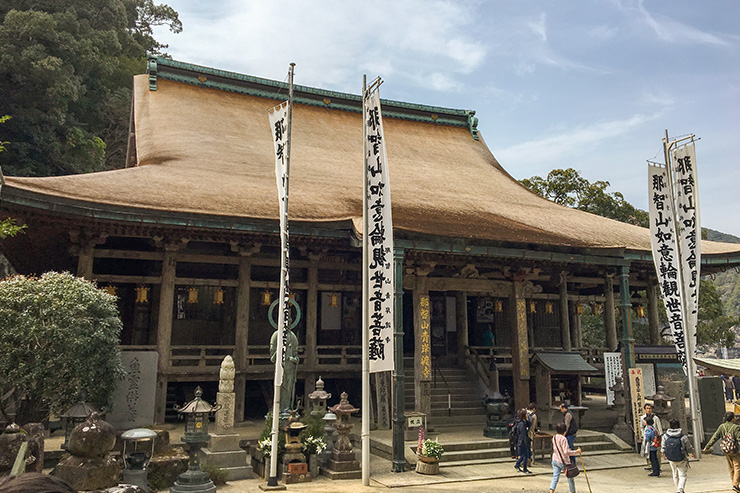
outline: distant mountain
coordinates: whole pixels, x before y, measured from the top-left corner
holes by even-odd
[[[730,243],[740,243],[740,237],[710,229],[708,228],[704,228],[707,233],[707,239],[713,241],[725,242]]]

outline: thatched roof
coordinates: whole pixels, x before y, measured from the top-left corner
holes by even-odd
[[[134,79],[135,168],[71,176],[40,178],[8,178],[2,196],[13,190],[30,193],[47,201],[70,200],[90,208],[134,210],[144,214],[163,211],[191,216],[221,216],[247,221],[257,219],[277,221],[278,215],[271,134],[266,111],[277,103],[275,99],[188,84],[160,78],[153,92],[145,74]],[[476,141],[468,127],[385,117],[385,130],[391,178],[394,227],[404,231],[461,239],[580,248],[621,248],[649,253],[650,246],[648,230],[554,204],[526,190],[502,168],[482,139]],[[290,191],[290,219],[319,224],[345,220],[361,230],[361,175],[362,114],[335,108],[328,102],[323,107],[298,103],[294,106]],[[705,242],[702,249],[708,254],[740,252],[740,245]]]

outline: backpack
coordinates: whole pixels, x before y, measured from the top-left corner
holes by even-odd
[[[720,442],[720,448],[724,454],[728,455],[737,453],[738,449],[736,441],[734,437],[730,431],[726,429],[726,431],[723,436]]]
[[[516,424],[517,421],[515,419],[511,419],[508,424],[509,432],[509,438],[510,442],[516,442],[518,438],[518,432]]]
[[[664,454],[667,460],[674,462],[679,462],[685,460],[685,453],[682,444],[682,439],[683,435],[665,435],[664,442]]]

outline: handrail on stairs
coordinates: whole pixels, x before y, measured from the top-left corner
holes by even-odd
[[[482,386],[486,389],[489,388],[491,371],[490,369],[491,365],[484,362],[481,356],[476,349],[470,346],[465,346],[465,362],[468,367],[477,377]],[[494,356],[491,356],[491,360],[495,366]]]
[[[447,390],[447,404],[448,416],[451,416],[451,394],[450,387],[441,369],[438,364],[436,357],[432,357],[433,383],[433,387],[437,389],[437,373],[440,376]]]

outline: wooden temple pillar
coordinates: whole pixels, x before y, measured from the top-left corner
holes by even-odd
[[[572,314],[571,337],[572,347],[579,349],[583,347],[582,339],[581,322],[581,317],[580,312],[582,308],[579,303],[571,303],[572,310]]]
[[[157,331],[157,351],[159,356],[158,363],[157,382],[155,394],[155,402],[154,423],[159,424],[164,423],[166,407],[168,380],[168,373],[170,366],[170,352],[172,328],[172,323],[175,289],[176,262],[177,252],[179,245],[174,243],[166,243],[164,247],[164,258],[162,264],[161,286],[160,290]]]
[[[655,276],[649,276],[648,285],[646,289],[648,301],[648,315],[649,329],[650,345],[659,345],[661,342],[661,337],[659,324],[658,303],[658,283]]]
[[[251,256],[260,249],[261,244],[256,244],[250,247],[242,247],[237,244],[232,244],[232,250],[239,253],[238,278],[236,306],[234,363],[236,371],[234,393],[235,391],[235,421],[240,422],[244,420],[245,412],[246,388],[248,360],[249,317],[251,286]]]
[[[416,282],[413,293],[414,337],[415,342],[414,357],[414,393],[415,411],[425,413],[427,417],[431,417],[431,379],[423,375],[422,367],[431,365],[431,361],[426,361],[425,358],[431,358],[431,346],[429,321],[430,317],[430,310],[429,295],[426,275],[428,271],[417,270]]]
[[[78,257],[77,276],[91,281],[93,277],[93,253],[95,242],[89,241],[81,245]]]
[[[315,372],[317,351],[318,311],[319,306],[318,291],[318,263],[320,256],[318,253],[309,253],[309,265],[307,275],[308,288],[307,292],[306,309],[306,323],[305,358],[304,365],[306,370],[304,384],[304,401],[308,406],[308,395],[315,390],[315,384],[317,377]]]
[[[635,368],[634,338],[633,338],[631,322],[631,310],[632,306],[630,293],[629,276],[629,265],[623,265],[618,267],[618,272],[620,287],[620,306],[622,318],[622,328],[621,341],[624,357],[625,369]],[[624,375],[628,374],[625,370]]]
[[[525,408],[530,401],[530,381],[529,348],[527,322],[527,293],[529,286],[522,282],[515,281],[511,295],[509,306],[509,319],[513,328],[511,340],[512,372],[515,409]]]
[[[467,292],[456,292],[456,313],[457,343],[458,365],[463,368],[465,364],[466,348],[469,344],[469,332],[467,306]]]
[[[603,314],[606,331],[607,348],[611,351],[615,351],[618,345],[615,311],[614,294],[614,273],[608,273],[605,277],[605,285],[604,292],[605,300]]]
[[[560,280],[559,291],[561,335],[562,348],[566,351],[572,351],[572,346],[569,317],[569,309],[567,285],[567,272],[564,271],[560,273]]]

